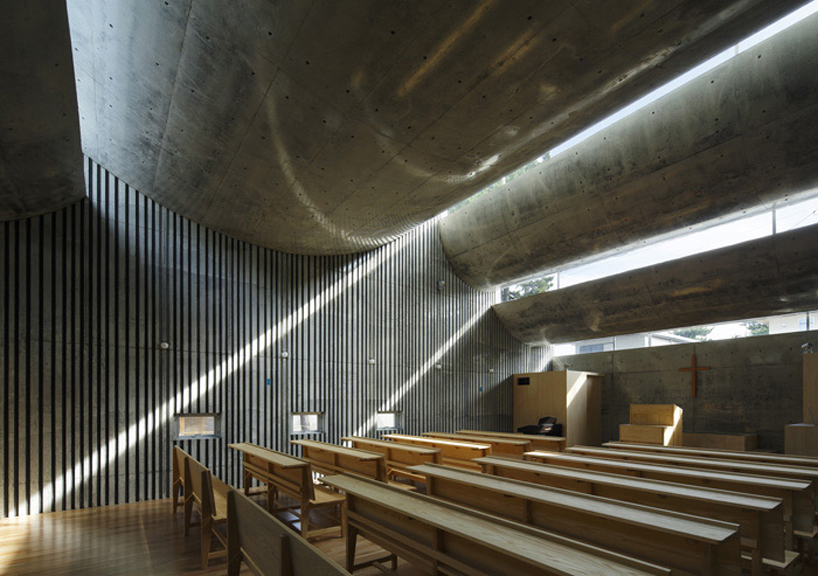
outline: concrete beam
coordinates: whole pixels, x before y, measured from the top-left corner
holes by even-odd
[[[167,207],[209,227],[253,243],[289,252],[329,254],[366,250],[386,242],[478,190],[604,115],[799,5],[805,0],[649,0],[644,2],[564,0],[386,2],[375,0],[329,2],[246,0],[240,10],[220,1],[69,0],[85,152],[124,180]]]
[[[766,41],[640,111],[508,183],[505,188],[474,201],[445,219],[440,229],[446,252],[458,275],[474,287],[487,289],[595,256],[644,239],[703,226],[714,219],[776,201],[785,202],[800,192],[818,186],[818,39],[818,15],[813,15],[790,29]]]
[[[818,224],[801,229],[573,286],[495,305],[494,310],[515,337],[528,344],[557,343],[776,315],[815,309],[818,295]]]
[[[0,147],[0,221],[26,218],[50,212],[78,201],[85,197],[82,153],[66,6],[62,0],[33,0],[5,3],[0,21]]]

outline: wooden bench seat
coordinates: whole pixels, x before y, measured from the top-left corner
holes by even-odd
[[[652,574],[671,574],[670,570],[538,529],[426,496],[404,491],[362,477],[346,476],[327,476],[324,481],[347,494],[347,570],[351,572],[358,567],[355,563],[356,538],[359,533],[368,539],[430,573],[484,576],[491,574],[512,574],[519,576],[577,575],[605,576]]]
[[[532,442],[532,449],[536,451],[552,451],[561,452],[566,450],[566,438],[559,436],[533,435],[518,433],[513,433],[490,431],[466,430],[459,430],[455,433],[463,435],[487,437],[494,437],[510,439],[520,439]]]
[[[794,537],[793,530],[810,530],[814,524],[813,497],[811,484],[802,480],[770,477],[697,468],[673,467],[614,459],[596,458],[576,454],[544,452],[532,452],[525,455],[526,459],[556,465],[639,477],[762,495],[781,499],[784,505],[785,545],[790,551],[794,546]]]
[[[324,474],[356,473],[380,481],[392,484],[397,487],[409,490],[416,490],[413,485],[389,479],[385,455],[377,452],[345,447],[333,444],[304,439],[306,440],[292,440],[291,444],[301,446],[303,458],[311,463],[314,471]]]
[[[243,494],[235,490],[230,490],[227,497],[227,510],[228,542],[227,546],[228,576],[236,576],[240,574],[242,561],[248,565],[255,574],[262,576],[335,576],[350,574],[316,548]]]
[[[568,448],[567,452],[600,458],[610,458],[631,461],[635,461],[672,467],[677,466],[701,468],[741,474],[750,474],[803,480],[811,483],[813,494],[814,511],[818,512],[818,468],[758,462],[746,462],[742,461],[674,455],[667,454],[580,446]]]
[[[312,469],[309,461],[249,443],[229,444],[230,448],[242,451],[244,460],[244,492],[248,494],[252,477],[266,485],[268,511],[272,513],[281,510],[290,510],[299,518],[301,525],[301,535],[305,538],[334,534],[343,535],[343,527],[335,527],[312,529],[310,523],[310,511],[327,507],[339,507],[339,516],[343,515],[344,496],[322,486],[316,486],[313,481]],[[283,493],[299,502],[298,506],[274,507],[277,493]]]
[[[227,494],[230,488],[193,457],[187,456],[184,460],[185,473],[184,478],[186,492],[184,512],[184,534],[188,535],[189,527],[193,526],[190,519],[194,505],[198,509],[201,519],[199,523],[201,530],[201,569],[207,568],[210,559],[225,556],[227,544],[227,537],[219,528],[227,523]],[[223,549],[211,552],[211,545],[214,538],[222,545]]]
[[[438,465],[420,465],[412,469],[427,476],[428,495],[543,528],[561,535],[671,568],[675,574],[700,575],[741,576],[741,563],[739,526],[735,524],[567,490]]]
[[[763,569],[763,559],[785,562],[786,556],[783,504],[781,499],[745,493],[607,473],[552,465],[531,461],[521,461],[496,457],[488,457],[475,460],[483,466],[485,473],[587,494],[591,494],[658,508],[708,517],[738,524],[740,528],[742,546],[750,556],[751,568],[758,575]]]
[[[773,464],[810,467],[818,469],[818,457],[814,457],[786,454],[779,454],[763,452],[736,451],[720,449],[668,446],[661,446],[637,444],[614,442],[603,443],[603,447],[634,451],[640,451],[672,455],[687,456],[698,458],[709,458]]]
[[[410,444],[440,449],[442,462],[440,463],[471,469],[479,470],[480,466],[472,462],[472,459],[491,455],[491,446],[474,442],[462,442],[440,439],[397,434],[384,434],[383,437],[391,441],[403,444]]]
[[[482,436],[473,436],[461,434],[454,434],[438,432],[425,432],[422,436],[462,442],[477,442],[481,444],[488,444],[492,450],[492,455],[516,458],[522,459],[524,453],[530,451],[534,450],[532,441],[528,439],[510,439]]]
[[[441,449],[412,445],[403,444],[382,440],[355,436],[343,437],[342,441],[350,442],[354,448],[366,450],[379,453],[385,456],[388,471],[387,475],[390,480],[399,477],[414,481],[425,482],[425,476],[419,475],[409,471],[409,467],[425,463],[442,463]]]

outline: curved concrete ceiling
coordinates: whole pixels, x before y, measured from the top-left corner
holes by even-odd
[[[378,246],[478,190],[604,115],[800,4],[805,0],[634,1],[525,1],[327,2],[248,0],[238,6],[215,0],[161,2],[69,0],[84,151],[125,181],[167,207],[209,227],[262,246],[298,253],[329,254],[359,251]]]
[[[656,236],[707,224],[714,219],[779,200],[818,186],[818,36],[818,15],[813,15],[790,29],[762,43],[667,96],[510,182],[505,189],[477,199],[442,221],[441,235],[448,258],[460,277],[473,286],[487,289]]]
[[[533,345],[574,341],[805,311],[814,310],[818,277],[818,224],[801,229],[666,263],[620,274],[610,277],[495,305],[494,310],[512,334],[521,341]]]
[[[0,23],[0,156],[0,221],[26,218],[53,211],[83,199],[85,195],[79,123],[66,9],[64,2],[52,0],[32,0],[24,2],[8,2],[3,7],[3,17]]]

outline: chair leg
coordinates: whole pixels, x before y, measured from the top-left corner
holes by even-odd
[[[301,533],[302,537],[306,539],[307,537],[309,526],[309,522],[310,508],[308,504],[306,506],[303,501],[300,509],[301,529]]]
[[[356,549],[356,543],[358,530],[354,527],[348,527],[346,531],[346,568],[348,572],[352,573],[354,568],[354,564]]]
[[[206,522],[203,521],[201,527],[201,565],[202,569],[206,569],[208,565],[210,547],[213,534],[213,526],[210,521]]]
[[[183,533],[187,537],[191,523],[191,518],[193,501],[192,497],[185,499],[184,504],[184,517],[183,521],[184,529]]]

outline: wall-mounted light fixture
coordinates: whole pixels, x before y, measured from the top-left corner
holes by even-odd
[[[488,371],[489,374],[493,374],[495,372],[494,368],[489,368]]]
[[[372,365],[376,364],[376,360],[374,357],[370,357],[368,360],[368,364],[371,365]]]
[[[443,368],[442,364],[441,363],[437,363],[436,365],[435,363],[435,369],[438,370],[442,370]]]
[[[446,285],[446,284],[445,280],[438,280],[437,283],[437,290],[441,293],[444,289]]]
[[[169,349],[170,347],[169,343],[166,341],[161,341],[159,345],[160,349],[165,350]]]
[[[282,351],[280,355],[280,358],[285,359],[289,358],[289,352],[287,351]]]

